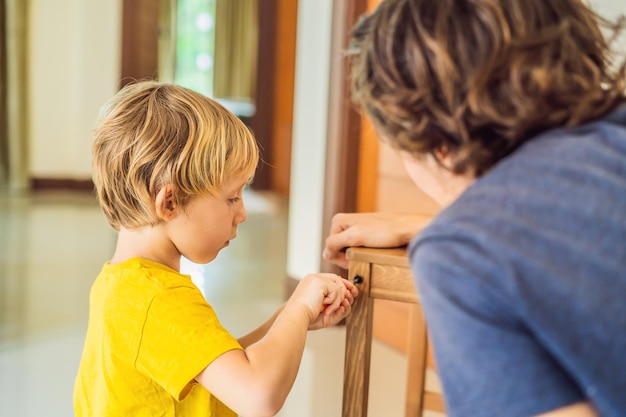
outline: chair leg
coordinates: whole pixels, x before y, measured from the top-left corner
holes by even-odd
[[[425,381],[427,365],[427,337],[426,328],[422,311],[419,305],[411,305],[410,311],[408,349],[408,367],[406,391],[405,417],[421,417],[423,406],[423,396],[425,388]]]
[[[358,285],[360,293],[353,304],[351,313],[346,320],[346,343],[344,373],[343,402],[342,417],[367,417],[372,334],[373,300],[369,297],[370,275],[370,263],[353,262],[350,267],[349,278],[353,279],[357,274],[362,278],[362,282]]]

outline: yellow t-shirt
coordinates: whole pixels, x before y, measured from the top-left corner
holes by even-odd
[[[74,406],[76,416],[121,417],[187,416],[236,417],[234,413],[192,379],[217,357],[230,350],[242,348],[237,340],[221,326],[214,311],[189,277],[158,263],[136,258],[117,265],[106,264],[91,288],[89,323],[82,357],[74,389]]]

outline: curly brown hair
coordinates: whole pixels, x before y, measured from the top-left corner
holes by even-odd
[[[452,171],[457,174],[470,173],[479,177],[526,141],[544,131],[559,127],[572,127],[603,116],[625,101],[626,83],[626,65],[612,62],[611,42],[604,39],[600,26],[607,27],[616,37],[625,22],[623,18],[613,24],[601,18],[579,0],[384,0],[373,13],[361,19],[353,29],[351,50],[353,99],[372,120],[382,139],[395,147],[417,155],[432,154],[437,157],[437,150],[446,150],[453,159]]]

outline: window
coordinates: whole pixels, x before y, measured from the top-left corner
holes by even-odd
[[[179,84],[211,97],[213,97],[215,30],[215,0],[178,0],[176,48],[176,60],[175,83]]]

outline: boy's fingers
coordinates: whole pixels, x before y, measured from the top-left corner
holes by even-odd
[[[324,306],[325,306],[324,310],[326,314],[330,314],[337,310],[337,309],[341,304],[341,298],[337,297],[328,298],[327,296],[328,300],[326,299],[325,298]]]
[[[358,295],[358,287],[351,281],[344,279],[343,279],[345,287],[347,288],[347,290],[355,296]]]
[[[346,315],[351,311],[352,304],[346,300],[345,299],[343,305],[345,309]]]
[[[351,281],[342,278],[342,281],[344,285],[348,290],[353,290],[351,289],[355,288],[355,284]]]

